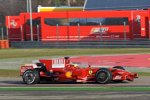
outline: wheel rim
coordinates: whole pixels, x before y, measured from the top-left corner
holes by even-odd
[[[108,77],[106,72],[102,72],[100,73],[99,73],[98,77],[98,81],[101,82],[105,82],[106,81]]]
[[[24,77],[24,81],[28,84],[32,84],[34,82],[35,78],[35,76],[33,72],[26,72]]]

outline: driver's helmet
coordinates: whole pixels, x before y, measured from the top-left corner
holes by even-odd
[[[74,63],[70,63],[70,65],[77,68],[78,66],[78,64]]]

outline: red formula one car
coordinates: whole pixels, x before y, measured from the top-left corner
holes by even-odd
[[[20,74],[22,77],[23,78],[23,82],[27,84],[35,84],[40,83],[41,80],[44,79],[54,82],[65,82],[69,81],[78,82],[96,82],[102,84],[108,83],[112,81],[116,82],[120,82],[125,80],[132,81],[136,78],[138,77],[137,73],[131,73],[127,71],[122,67],[121,66],[117,66],[110,68],[100,68],[88,66],[86,68],[80,67],[77,65],[71,63],[69,57],[64,57],[66,58],[52,59],[41,59],[36,62],[32,64],[26,64],[23,66],[21,66]]]

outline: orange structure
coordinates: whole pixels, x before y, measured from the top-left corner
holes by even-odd
[[[8,49],[9,47],[9,41],[7,40],[0,40],[0,49]]]

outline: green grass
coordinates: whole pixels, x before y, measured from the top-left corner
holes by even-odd
[[[53,90],[58,91],[150,91],[150,87],[0,87],[0,90],[15,91],[55,91]]]
[[[19,58],[30,57],[51,56],[66,56],[83,55],[92,55],[109,54],[119,54],[136,53],[150,53],[150,48],[117,48],[111,49],[113,48],[109,49],[110,48],[104,49],[93,49],[89,48],[91,49],[0,49],[0,59],[13,58]]]
[[[20,77],[20,75],[19,70],[15,70],[7,69],[0,69],[0,77]]]
[[[138,76],[150,76],[150,72],[136,72],[140,75]]]

